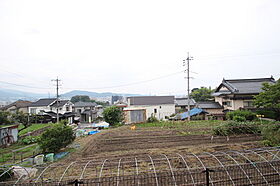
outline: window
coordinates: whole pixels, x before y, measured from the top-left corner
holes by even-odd
[[[77,109],[77,112],[80,114],[81,113],[81,109]]]
[[[69,106],[66,106],[66,111],[70,111],[70,110]]]
[[[224,101],[222,102],[223,106],[226,106],[231,107],[232,105],[231,106],[231,101]]]
[[[157,113],[157,109],[154,109],[154,113],[156,114]]]
[[[36,114],[36,108],[31,108],[30,110],[31,114]]]
[[[248,107],[253,107],[253,101],[244,101],[243,103],[245,108]]]

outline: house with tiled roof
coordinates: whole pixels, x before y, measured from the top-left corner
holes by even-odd
[[[79,121],[82,122],[86,123],[90,123],[95,119],[97,118],[97,112],[98,112],[96,108],[97,104],[94,102],[84,102],[81,101],[74,103],[73,110],[76,114],[78,118],[79,116]]]
[[[29,113],[32,114],[42,114],[48,112],[52,112],[56,113],[57,107],[58,109],[59,114],[64,114],[68,112],[72,112],[73,103],[72,103],[68,100],[59,100],[57,105],[57,102],[55,98],[43,98],[45,99],[40,99],[37,101],[29,105]]]
[[[214,98],[215,96],[215,101],[222,105],[223,106],[225,110],[236,110],[242,108],[249,109],[254,108],[253,102],[254,96],[260,94],[258,93],[262,92],[263,83],[269,83],[273,84],[276,83],[274,77],[269,77],[271,78],[265,78],[243,79],[228,79],[230,80],[223,79],[221,84],[218,87],[213,94]]]
[[[17,101],[16,101],[10,104],[0,108],[0,110],[7,111],[13,113],[15,113],[19,111],[19,112],[28,113],[28,108],[30,104],[31,106],[32,102],[29,101],[19,100]]]

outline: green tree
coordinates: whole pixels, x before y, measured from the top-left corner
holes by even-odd
[[[74,103],[81,101],[84,102],[90,102],[91,101],[89,96],[85,95],[75,95],[77,96],[73,96],[71,99],[71,102]]]
[[[11,117],[14,122],[19,123],[25,125],[23,126],[25,127],[20,130],[18,131],[20,131],[28,127],[29,126],[30,126],[29,120],[28,116],[29,117],[27,113],[24,113],[20,111],[15,112],[17,113],[12,114],[12,116]]]
[[[0,125],[4,125],[9,124],[11,123],[10,116],[11,114],[8,112],[4,111],[0,111]]]
[[[43,151],[44,153],[49,152],[58,152],[60,149],[65,147],[74,141],[75,137],[75,134],[70,126],[65,126],[64,124],[60,123],[59,124],[55,124],[55,126],[46,130],[38,141],[38,143],[40,147]]]
[[[110,106],[112,107],[107,107],[103,112],[103,116],[106,122],[110,124],[110,125],[114,125],[118,124],[123,121],[123,114],[122,110],[115,106]]]
[[[212,87],[206,88],[208,87],[200,87],[202,88],[194,89],[192,90],[191,94],[190,94],[193,99],[198,102],[199,101],[206,101],[213,100],[214,96],[213,98],[212,93],[215,91],[210,88]]]
[[[274,84],[264,83],[262,88],[264,91],[255,96],[254,104],[259,108],[264,108],[269,109],[275,112],[277,121],[278,120],[280,120],[280,79],[278,79],[278,81]]]

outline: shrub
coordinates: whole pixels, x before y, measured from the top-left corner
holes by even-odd
[[[104,120],[111,125],[115,125],[118,124],[123,121],[123,114],[122,110],[115,106],[110,106],[112,107],[106,107],[108,108],[104,109],[103,114]]]
[[[233,120],[238,122],[242,122],[246,121],[246,118],[243,116],[235,115],[234,117],[233,115]]]
[[[37,143],[40,138],[39,136],[28,136],[20,140],[20,143],[25,145],[34,144],[32,143]]]
[[[257,123],[253,122],[241,122],[231,121],[229,122],[228,122],[219,126],[215,127],[213,130],[214,135],[222,135],[222,136],[238,134],[250,134],[261,133],[260,128]]]
[[[152,123],[159,122],[157,118],[156,117],[152,115],[152,116],[147,119],[148,124],[149,123]]]
[[[55,124],[55,126],[46,130],[38,141],[38,143],[43,152],[58,152],[60,149],[65,147],[74,141],[75,137],[75,135],[71,127],[67,126],[64,125],[60,123],[61,124]]]
[[[270,146],[279,146],[280,144],[280,125],[278,124],[273,124],[275,125],[270,125],[263,128],[261,133],[262,133],[265,145]]]
[[[255,119],[256,119],[256,114],[248,110],[236,110],[234,111],[228,112],[226,115],[227,119],[232,120],[233,120],[234,116],[237,116],[244,117],[246,120],[251,121]]]

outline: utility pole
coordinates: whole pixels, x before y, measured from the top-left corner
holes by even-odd
[[[59,121],[59,92],[58,94],[59,86],[59,82],[62,81],[58,79],[58,77],[55,79],[51,81],[55,81],[56,83],[55,87],[56,85],[56,105],[57,109],[56,107],[57,120],[57,124]]]
[[[185,66],[185,61],[187,61],[187,91],[188,107],[188,121],[189,121],[191,120],[190,115],[190,78],[189,74],[190,70],[189,64],[190,60],[194,60],[192,59],[194,58],[189,56],[189,52],[188,51],[188,56],[186,60],[183,60],[183,66]]]

